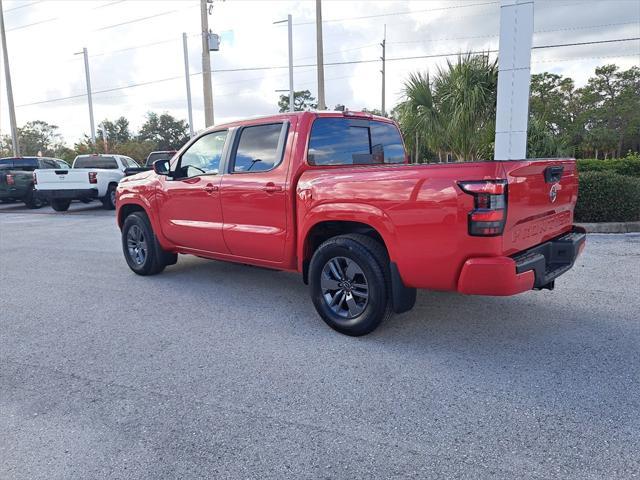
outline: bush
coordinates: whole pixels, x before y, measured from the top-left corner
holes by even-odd
[[[575,219],[579,222],[623,222],[640,220],[640,178],[621,175],[607,171],[590,171],[579,174],[579,193],[575,213]]]
[[[606,160],[594,159],[581,159],[577,160],[578,169],[580,173],[597,171],[600,172],[610,172],[640,178],[640,155],[629,153],[626,158],[618,159],[610,159]]]

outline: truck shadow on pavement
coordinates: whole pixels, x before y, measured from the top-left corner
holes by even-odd
[[[468,296],[449,292],[419,291],[415,308],[409,312],[394,316],[369,335],[357,338],[346,337],[330,330],[317,315],[309,297],[308,286],[304,285],[300,275],[237,264],[190,258],[181,256],[177,264],[169,268],[160,276],[172,283],[176,281],[197,285],[195,295],[208,295],[213,290],[220,290],[225,302],[233,302],[242,306],[247,315],[243,320],[250,330],[259,330],[265,321],[285,335],[287,329],[295,329],[297,335],[318,335],[346,343],[375,344],[426,351],[437,349],[472,356],[492,357],[497,364],[504,362],[506,356],[518,362],[530,355],[548,356],[551,349],[556,353],[571,353],[580,356],[596,348],[595,356],[613,346],[620,352],[635,353],[640,332],[638,324],[621,322],[618,314],[615,322],[606,320],[613,315],[607,305],[585,305],[584,293],[567,281],[554,291],[533,291],[511,297]],[[265,310],[274,318],[265,320]],[[603,342],[608,345],[602,350]]]

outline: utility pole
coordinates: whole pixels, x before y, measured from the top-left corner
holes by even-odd
[[[382,68],[381,72],[382,76],[382,89],[381,108],[381,112],[384,117],[386,115],[385,106],[385,91],[386,69],[386,23],[384,26],[384,34],[382,43],[380,44],[382,48],[382,57],[380,57],[382,61]]]
[[[213,126],[214,122],[213,98],[212,87],[212,81],[211,66],[209,45],[208,0],[200,0],[201,6],[202,49],[202,60],[203,82],[204,109],[205,115],[205,127]]]
[[[274,22],[274,24],[279,24],[287,22],[288,26],[288,49],[289,71],[289,111],[294,113],[295,109],[294,100],[293,69],[293,58],[292,35],[292,17],[290,14],[287,16],[287,20],[283,20]],[[283,92],[287,90],[275,90],[278,92]]]
[[[84,60],[87,93],[89,112],[91,135],[91,139],[94,146],[96,142],[94,121],[91,84],[90,77],[90,72],[88,58],[88,52],[86,47],[84,47],[82,52],[76,52],[76,55],[83,54]]]
[[[7,89],[8,105],[9,111],[12,142],[12,147],[14,156],[20,156],[20,150],[14,104],[8,55],[8,50],[5,31],[3,12],[2,0],[0,0],[0,28],[2,43],[5,74]]]
[[[321,0],[316,0],[316,14],[317,58],[317,72],[318,94],[318,110],[326,110],[324,82],[323,46],[322,31],[322,23]]]
[[[293,58],[292,35],[292,16],[289,14],[287,18],[288,26],[288,46],[289,68],[289,108],[292,113],[295,110],[294,99],[293,70]]]
[[[188,51],[187,34],[183,31],[183,44],[184,64],[185,72],[186,88],[187,96],[188,118],[189,122],[190,138],[193,138],[194,134],[193,124],[192,105],[191,92],[190,79],[189,66]]]

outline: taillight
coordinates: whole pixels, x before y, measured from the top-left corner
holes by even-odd
[[[7,174],[6,177],[6,181],[7,185],[15,185],[15,180],[14,175],[10,174]]]
[[[97,182],[97,172],[90,172],[88,173],[89,183],[94,184],[98,183]]]
[[[458,184],[463,191],[468,194],[474,196],[474,209],[468,215],[468,231],[471,236],[497,236],[502,234],[505,226],[507,201],[506,197],[507,193],[507,182],[504,180],[485,180],[483,181],[477,181],[459,182]]]
[[[35,171],[32,173],[33,181],[34,185],[37,185],[38,181],[37,183],[37,175]]]

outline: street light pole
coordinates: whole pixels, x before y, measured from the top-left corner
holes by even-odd
[[[94,117],[93,113],[92,92],[91,85],[89,64],[88,59],[88,52],[86,47],[84,47],[82,52],[77,52],[76,55],[83,54],[84,60],[87,93],[89,112],[91,135],[91,139],[93,144],[95,145],[96,139],[95,134]]]
[[[187,34],[183,31],[183,44],[184,64],[185,72],[186,88],[187,96],[188,118],[189,122],[190,138],[193,138],[194,134],[193,124],[192,103],[191,94],[190,79],[189,66],[188,51]]]
[[[20,156],[20,150],[14,104],[8,55],[8,50],[5,31],[3,12],[2,0],[0,0],[0,29],[2,42],[5,73],[5,77],[7,86],[7,92],[10,123],[12,142],[12,147],[14,156]]]
[[[293,58],[292,35],[292,17],[290,14],[287,16],[287,20],[283,20],[274,22],[274,24],[281,24],[287,21],[288,27],[288,58],[289,62],[288,66],[289,72],[289,111],[294,113],[295,109],[294,101],[295,101],[293,78]],[[276,90],[279,91],[284,91],[282,90]]]

